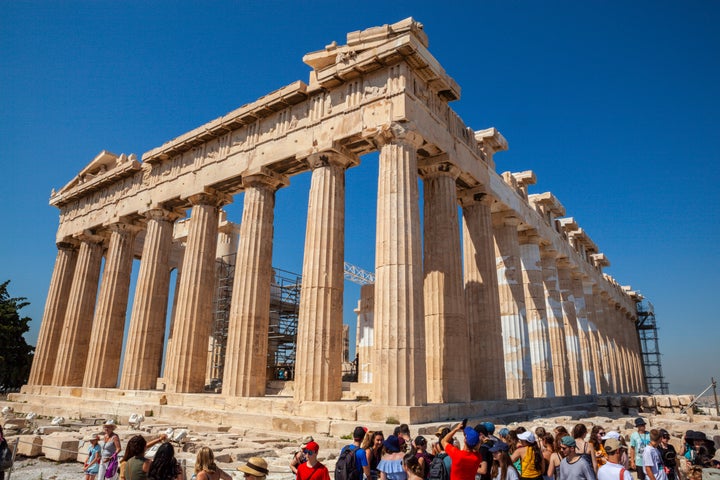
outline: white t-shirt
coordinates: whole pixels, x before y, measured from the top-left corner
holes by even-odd
[[[664,470],[659,450],[651,445],[648,445],[645,449],[643,453],[643,463],[644,467],[650,467],[656,479],[657,480],[668,480]]]
[[[622,465],[608,462],[599,468],[598,473],[598,480],[620,480],[620,471],[624,468]],[[623,475],[623,480],[633,480],[630,472],[626,469]]]
[[[519,480],[519,477],[516,469],[509,466],[507,470],[506,476],[506,480]],[[502,473],[499,468],[498,471],[498,475],[492,480],[501,480]]]

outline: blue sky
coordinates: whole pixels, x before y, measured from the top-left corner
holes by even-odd
[[[624,285],[631,285],[655,304],[665,376],[674,392],[700,393],[713,377],[720,377],[716,296],[720,266],[718,206],[720,103],[720,3],[711,1],[563,2],[399,2],[370,4],[335,2],[215,2],[3,1],[0,18],[0,160],[3,174],[0,198],[4,214],[0,239],[0,281],[11,279],[10,293],[32,302],[22,313],[33,318],[29,341],[35,343],[54,260],[58,211],[47,204],[51,189],[62,187],[101,150],[137,155],[295,80],[307,81],[309,70],[301,57],[334,41],[345,43],[346,32],[394,22],[411,15],[425,25],[432,53],[462,88],[461,99],[451,104],[469,126],[477,130],[495,125],[509,141],[510,151],[496,155],[497,171],[534,170],[539,181],[530,193],[553,192],[613,263],[606,271]],[[348,174],[346,260],[369,270],[373,265],[377,157],[368,156]],[[274,265],[300,273],[309,178],[301,174],[277,195]],[[345,318],[352,319],[359,288],[346,284]],[[231,220],[240,221],[242,196],[228,208]]]

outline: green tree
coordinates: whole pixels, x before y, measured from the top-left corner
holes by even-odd
[[[21,317],[18,311],[29,305],[25,297],[11,298],[7,288],[10,280],[0,284],[0,390],[11,390],[16,389],[25,384],[28,378],[33,357],[34,347],[27,344],[23,336],[29,329],[30,317]]]

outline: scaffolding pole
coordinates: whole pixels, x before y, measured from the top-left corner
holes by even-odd
[[[636,325],[640,342],[643,364],[648,393],[653,394],[669,394],[668,384],[664,379],[661,362],[661,355],[659,347],[659,340],[657,324],[652,303],[639,302],[637,305],[637,312],[638,320]]]

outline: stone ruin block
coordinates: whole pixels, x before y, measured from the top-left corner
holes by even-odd
[[[668,395],[657,395],[656,397],[655,395],[656,401],[656,403],[658,407],[668,408],[672,407],[672,404]]]
[[[233,462],[233,458],[231,454],[229,453],[220,453],[216,455],[215,456],[215,461],[221,463],[231,463]]]
[[[639,397],[635,396],[627,396],[629,397],[625,397],[625,402],[624,406],[637,409],[641,406],[641,400]]]
[[[20,442],[19,440],[17,455],[21,455],[27,457],[36,457],[42,455],[43,438],[38,435],[19,435]]]
[[[609,396],[610,404],[613,407],[621,407],[623,404],[623,397],[621,396]]]
[[[78,454],[78,447],[79,441],[75,438],[64,436],[48,436],[44,438],[42,447],[45,457],[49,460],[53,460],[59,462],[76,461]]]
[[[678,396],[674,395],[673,395],[669,397],[671,404],[672,407],[678,407],[680,406],[680,402]]]
[[[694,396],[692,395],[680,395],[677,397],[679,402],[682,407],[687,407],[694,400]]]
[[[640,399],[640,403],[642,408],[645,409],[654,409],[656,405],[656,402],[655,397],[651,396],[641,396]]]

